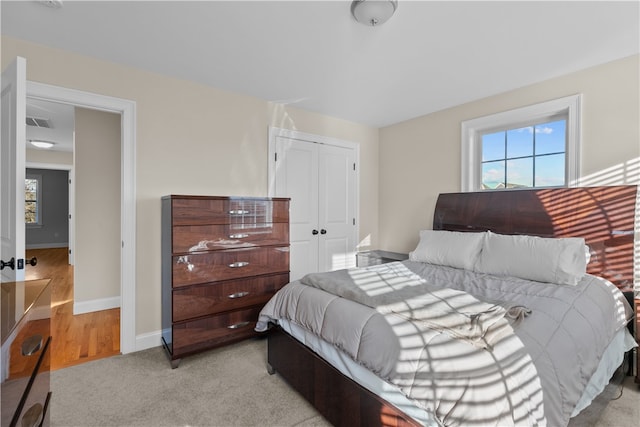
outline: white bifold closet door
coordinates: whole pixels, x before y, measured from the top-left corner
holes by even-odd
[[[290,280],[296,280],[308,273],[334,270],[355,266],[356,238],[356,221],[355,217],[357,194],[356,165],[356,154],[354,148],[319,143],[301,139],[275,135],[274,197],[291,197],[290,212]]]

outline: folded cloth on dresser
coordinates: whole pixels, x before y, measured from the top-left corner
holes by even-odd
[[[361,268],[346,269],[323,273],[306,274],[299,282],[373,308],[383,314],[391,313],[410,321],[421,322],[433,329],[466,341],[480,348],[491,349],[493,345],[511,330],[508,326],[508,320],[520,321],[531,312],[526,307],[508,302],[489,302],[481,301],[464,291],[434,286],[410,270],[401,261]]]
[[[617,331],[624,329],[629,312],[621,293],[610,282],[587,274],[577,286],[563,286],[508,277],[499,277],[435,265],[405,261],[401,270],[386,278],[399,293],[414,293],[409,287],[428,283],[433,286],[463,291],[482,301],[505,301],[508,307],[529,307],[532,311],[525,321],[506,325],[514,331],[493,342],[490,350],[430,327],[426,323],[387,310],[383,312],[323,290],[294,281],[277,292],[260,313],[256,330],[265,330],[280,319],[287,319],[329,343],[381,378],[395,385],[417,405],[432,413],[440,424],[448,426],[487,426],[542,425],[565,426],[606,348]],[[385,300],[389,285],[372,279],[371,269],[352,273],[356,282],[367,283],[365,299],[373,297],[371,304],[392,305],[400,301]],[[340,294],[340,285],[334,282],[333,286]]]

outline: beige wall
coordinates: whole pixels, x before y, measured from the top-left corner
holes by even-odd
[[[273,105],[265,101],[127,67],[2,36],[2,69],[18,55],[27,58],[27,79],[29,80],[136,101],[137,118],[136,189],[137,229],[136,278],[136,336],[160,331],[160,197],[169,194],[245,195],[250,196],[267,195],[267,134],[269,125],[355,142],[360,145],[361,166],[359,240],[371,239],[371,244],[376,245],[378,201],[378,129],[288,107]]]
[[[380,129],[380,179],[379,248],[407,253],[417,245],[419,229],[432,229],[433,211],[438,194],[442,192],[456,192],[461,190],[461,125],[463,121],[574,94],[582,94],[582,158],[581,179],[584,185],[627,184],[640,184],[640,55],[627,58],[428,115]]]
[[[74,152],[75,174],[75,233],[74,304],[103,299],[120,297],[120,259],[121,149],[121,119],[119,114],[79,108],[75,108],[75,139]]]
[[[69,152],[54,151],[27,149],[26,152],[26,161],[34,163],[51,164],[62,165],[71,167],[73,164],[73,153]]]

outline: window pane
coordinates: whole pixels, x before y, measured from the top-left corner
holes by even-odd
[[[38,180],[36,179],[25,179],[25,200],[30,201],[36,201],[37,199],[37,188]]]
[[[505,155],[505,131],[495,133],[482,135],[482,161],[489,161],[493,160],[504,159]]]
[[[36,178],[25,178],[25,224],[39,224],[38,205],[38,196],[39,186],[40,180]]]
[[[566,148],[565,139],[566,141],[566,120],[556,121],[538,125],[535,127],[536,135],[536,141],[535,148],[536,154],[558,153],[565,152]]]
[[[533,187],[533,157],[521,159],[511,160],[507,160],[507,188],[529,187]]]
[[[25,223],[30,224],[37,223],[37,206],[36,202],[31,202],[27,201],[29,202],[25,202]]]
[[[504,187],[505,171],[505,161],[498,161],[496,162],[488,162],[482,164],[482,189],[489,189],[502,188]]]
[[[525,128],[516,129],[507,131],[507,158],[521,157],[533,155],[533,127],[523,127]]]
[[[535,181],[536,187],[553,186],[565,186],[565,154],[558,154],[556,155],[551,155],[536,157],[536,168]]]

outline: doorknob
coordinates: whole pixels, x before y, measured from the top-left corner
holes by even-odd
[[[314,229],[313,231],[312,229],[312,234],[315,235],[317,235],[319,233],[318,230]]]
[[[321,228],[320,233],[324,235],[325,234],[327,233],[327,230],[323,229],[322,230]]]
[[[13,257],[7,262],[0,260],[0,270],[2,270],[6,267],[10,267],[13,270],[15,270],[15,258]]]
[[[34,256],[29,260],[26,261],[26,263],[32,266],[36,266],[37,264],[37,257]]]

